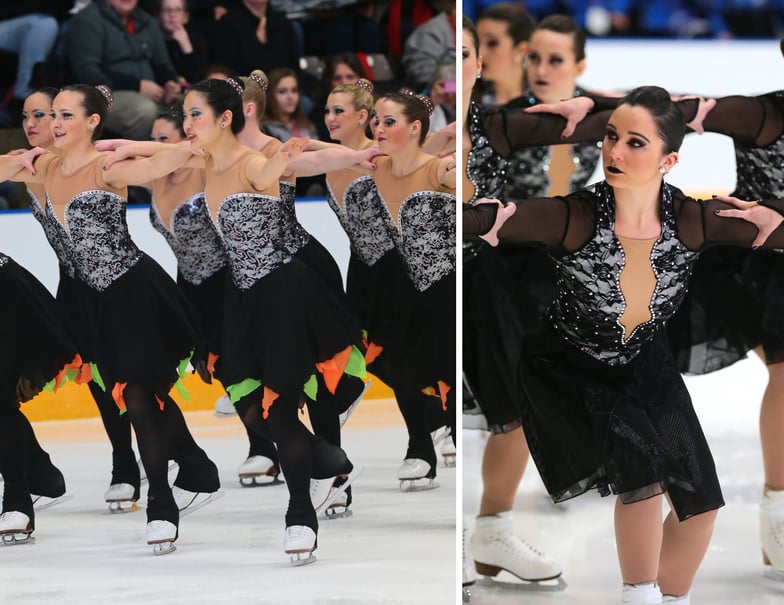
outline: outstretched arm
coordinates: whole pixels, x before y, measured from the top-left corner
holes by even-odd
[[[704,118],[703,123],[705,131],[715,132],[729,136],[742,145],[752,147],[763,147],[771,144],[784,135],[784,117],[781,105],[772,95],[765,95],[754,97],[735,95],[716,99],[715,105]]]
[[[245,175],[256,190],[262,191],[272,186],[277,182],[293,161],[301,155],[309,138],[295,138],[290,139],[280,146],[275,154],[267,159],[260,153],[245,164]]]
[[[289,164],[289,168],[299,176],[312,176],[357,165],[359,169],[367,169],[373,167],[372,159],[380,154],[378,147],[374,146],[364,150],[353,150],[345,146],[322,143],[329,146],[303,153]]]
[[[49,152],[41,148],[34,148],[21,153],[12,153],[4,155],[0,155],[0,181],[8,180],[18,182],[34,182],[39,183],[43,182],[43,177],[36,173],[34,165],[35,159],[39,156]]]
[[[175,170],[184,166],[193,155],[190,143],[186,141],[178,144],[164,144],[164,148],[148,157],[129,159],[115,162],[108,166],[104,163],[104,179],[107,184],[117,188],[132,185],[145,184],[167,175]]]

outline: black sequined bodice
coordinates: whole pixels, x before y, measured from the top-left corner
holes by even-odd
[[[100,291],[104,290],[138,262],[142,254],[133,241],[128,230],[126,215],[127,200],[119,195],[102,190],[91,190],[76,195],[65,206],[65,225],[60,223],[48,197],[46,211],[49,221],[53,221],[62,249],[73,265],[76,276],[93,288]]]
[[[154,228],[164,237],[177,258],[178,270],[186,281],[192,284],[198,285],[227,265],[227,256],[208,211],[203,193],[198,193],[177,206],[171,216],[171,225],[168,229],[163,222],[153,202],[150,208],[150,220]]]
[[[775,142],[764,147],[745,147],[739,143],[735,143],[735,152],[737,172],[736,189],[731,195],[747,200],[784,197],[784,137],[779,137]],[[767,96],[772,97],[780,108],[784,105],[784,91],[778,91]]]
[[[217,212],[217,226],[227,254],[234,284],[240,289],[249,289],[260,279],[291,259],[291,254],[286,247],[279,228],[283,221],[281,217],[282,205],[279,197],[255,193],[241,193],[228,196],[221,203]]]
[[[306,245],[310,241],[311,236],[307,230],[300,224],[296,215],[295,202],[296,184],[289,181],[280,180],[280,184],[281,210],[280,214],[281,220],[280,228],[284,243],[289,252],[293,255]]]
[[[472,203],[483,197],[492,198],[500,198],[506,182],[509,162],[494,150],[484,129],[481,119],[481,110],[476,103],[472,102],[469,107],[468,121],[469,133],[471,144],[466,167],[467,176],[474,186],[475,191],[468,203]]]
[[[685,246],[678,238],[671,190],[665,183],[662,190],[662,231],[653,246],[650,261],[657,282],[650,304],[651,320],[639,325],[628,334],[620,320],[627,305],[619,281],[625,262],[625,256],[620,242],[614,232],[615,213],[612,189],[604,182],[589,187],[596,199],[596,215],[594,236],[579,249],[556,259],[558,275],[558,294],[548,313],[549,320],[566,340],[585,353],[610,365],[621,365],[629,362],[638,354],[642,346],[675,312],[685,296],[687,279],[699,254]]]
[[[32,191],[28,189],[29,201],[29,206],[32,214],[37,221],[41,224],[46,238],[56,255],[62,271],[69,277],[74,278],[76,273],[72,259],[68,255],[64,244],[64,240],[60,237],[60,233],[57,220],[46,212],[42,206],[46,204],[47,200],[38,200]]]
[[[388,213],[378,199],[376,186],[372,176],[361,176],[350,183],[345,190],[342,208],[337,202],[334,193],[327,180],[327,200],[349,238],[352,252],[366,265],[372,266],[389,251],[395,249],[395,242],[389,229]]]

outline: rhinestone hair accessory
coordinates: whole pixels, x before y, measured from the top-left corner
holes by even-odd
[[[104,98],[107,105],[107,109],[111,109],[113,105],[114,99],[111,90],[107,86],[103,85],[98,85],[94,87],[98,90],[98,91]]]
[[[434,110],[434,105],[430,98],[424,95],[415,93],[414,91],[408,88],[404,88],[399,91],[399,95],[400,94],[412,97],[424,105],[426,109],[428,117],[431,116]]]
[[[363,89],[372,94],[374,90],[373,84],[369,81],[361,77],[356,83],[356,85]]]
[[[241,98],[243,95],[243,89],[239,82],[233,78],[229,77],[226,81],[237,93]]]
[[[268,89],[268,83],[257,74],[256,73],[252,73],[249,77],[261,87],[265,93]]]

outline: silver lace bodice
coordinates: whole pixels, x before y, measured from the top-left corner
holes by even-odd
[[[372,176],[361,176],[350,183],[344,193],[344,206],[342,207],[337,203],[334,192],[327,181],[327,200],[349,238],[352,252],[366,265],[373,266],[378,260],[395,247],[395,242],[390,229],[388,213],[378,199],[377,190]]]
[[[484,129],[480,116],[480,110],[476,103],[471,102],[469,109],[469,132],[471,143],[471,150],[469,151],[466,169],[469,180],[473,183],[475,191],[469,203],[473,203],[478,199],[484,197],[500,199],[508,176],[509,162],[494,150]]]
[[[311,236],[299,222],[296,215],[295,202],[296,185],[288,181],[280,181],[281,210],[280,214],[281,218],[280,230],[286,247],[292,255],[296,253],[310,241]]]
[[[283,237],[280,232],[282,205],[279,197],[252,193],[240,193],[226,197],[219,206],[217,214],[217,226],[227,254],[234,284],[241,289],[249,289],[260,279],[291,259],[291,254],[285,246]]]
[[[72,259],[68,255],[65,248],[64,242],[61,238],[57,220],[49,216],[42,207],[41,202],[35,196],[32,191],[28,189],[29,201],[29,205],[31,212],[34,217],[41,225],[46,238],[57,257],[60,267],[69,277],[74,278],[76,274]],[[47,200],[42,200],[45,205]]]
[[[618,280],[626,262],[623,249],[614,232],[614,199],[611,188],[604,182],[589,187],[596,197],[596,222],[593,238],[576,251],[556,259],[558,275],[558,294],[548,313],[549,320],[566,340],[585,353],[607,364],[616,366],[628,363],[638,354],[642,346],[675,313],[686,292],[686,281],[698,256],[678,239],[672,197],[668,185],[663,186],[662,205],[662,231],[653,246],[650,262],[656,278],[656,284],[650,305],[652,319],[636,327],[627,335],[620,319],[627,305]]]
[[[208,211],[203,193],[199,193],[179,204],[172,214],[170,229],[166,227],[153,203],[150,207],[150,220],[153,226],[165,239],[177,258],[179,273],[191,284],[198,285],[227,265],[227,256],[220,237],[216,230]]]
[[[72,260],[76,276],[93,288],[100,291],[104,290],[139,261],[143,254],[132,241],[128,229],[126,217],[127,200],[113,193],[102,190],[93,190],[79,193],[67,203],[65,209],[65,227],[59,221],[50,200],[47,198],[47,211],[49,220],[54,220],[66,255]]]

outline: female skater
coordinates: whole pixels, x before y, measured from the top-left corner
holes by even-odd
[[[81,367],[81,360],[70,335],[70,326],[60,306],[45,287],[26,270],[4,254],[0,254],[0,289],[3,293],[1,305],[4,321],[0,330],[2,349],[0,356],[0,470],[4,480],[0,535],[4,546],[30,541],[35,527],[35,513],[31,493],[56,499],[65,493],[64,477],[38,442],[30,423],[19,407],[43,390],[53,391],[68,379],[66,370],[78,371]]]
[[[33,171],[26,169],[20,155],[0,157],[0,173],[13,180],[43,183],[47,201],[45,216],[50,229],[56,230],[59,246],[55,251],[72,264],[78,286],[62,300],[72,325],[79,327],[94,380],[111,393],[120,412],[129,414],[149,483],[146,539],[158,554],[172,551],[178,535],[179,511],[167,479],[169,456],[181,461],[176,486],[191,492],[215,492],[219,486],[217,468],[194,441],[177,406],[168,393],[200,342],[195,324],[188,312],[188,303],[165,272],[133,244],[127,229],[125,215],[127,183],[144,182],[170,171],[190,150],[176,150],[169,161],[161,157],[156,164],[145,160],[104,169],[105,156],[93,148],[111,102],[109,89],[76,84],[66,87],[54,98],[52,127],[57,153],[46,153],[37,159]]]
[[[103,496],[113,512],[132,509],[139,498],[140,482],[140,471],[131,444],[131,428],[128,416],[119,414],[111,393],[104,390],[94,381],[89,381],[88,386],[99,410],[103,424],[112,447],[112,475],[109,488]],[[59,90],[49,87],[35,89],[25,100],[22,116],[22,125],[29,144],[34,147],[39,147],[51,152],[55,151],[51,122],[52,103]],[[28,186],[29,206],[33,215],[42,226],[49,242],[55,251],[61,248],[58,233],[46,219],[46,196],[43,184],[30,182]],[[80,287],[72,264],[61,250],[57,254],[59,262],[59,279],[57,299],[61,301],[66,300]],[[76,331],[74,337],[79,351],[83,352],[86,359],[91,359],[82,332]]]
[[[745,203],[733,198],[696,201],[663,182],[663,176],[675,165],[685,129],[683,116],[661,87],[640,87],[624,97],[608,123],[602,150],[606,181],[562,198],[533,198],[502,209],[487,203],[464,208],[464,235],[480,235],[491,244],[504,240],[544,246],[556,263],[559,275],[558,294],[541,328],[526,337],[520,373],[527,395],[522,411],[523,425],[534,460],[553,501],[563,501],[596,487],[602,495],[618,494],[615,512],[616,539],[623,582],[623,603],[658,603],[664,600],[688,603],[691,584],[709,543],[716,512],[723,502],[712,458],[687,392],[668,349],[662,326],[683,300],[688,274],[702,251],[715,244],[776,247],[784,246],[783,202]],[[672,510],[662,525],[662,495],[666,494]]]

